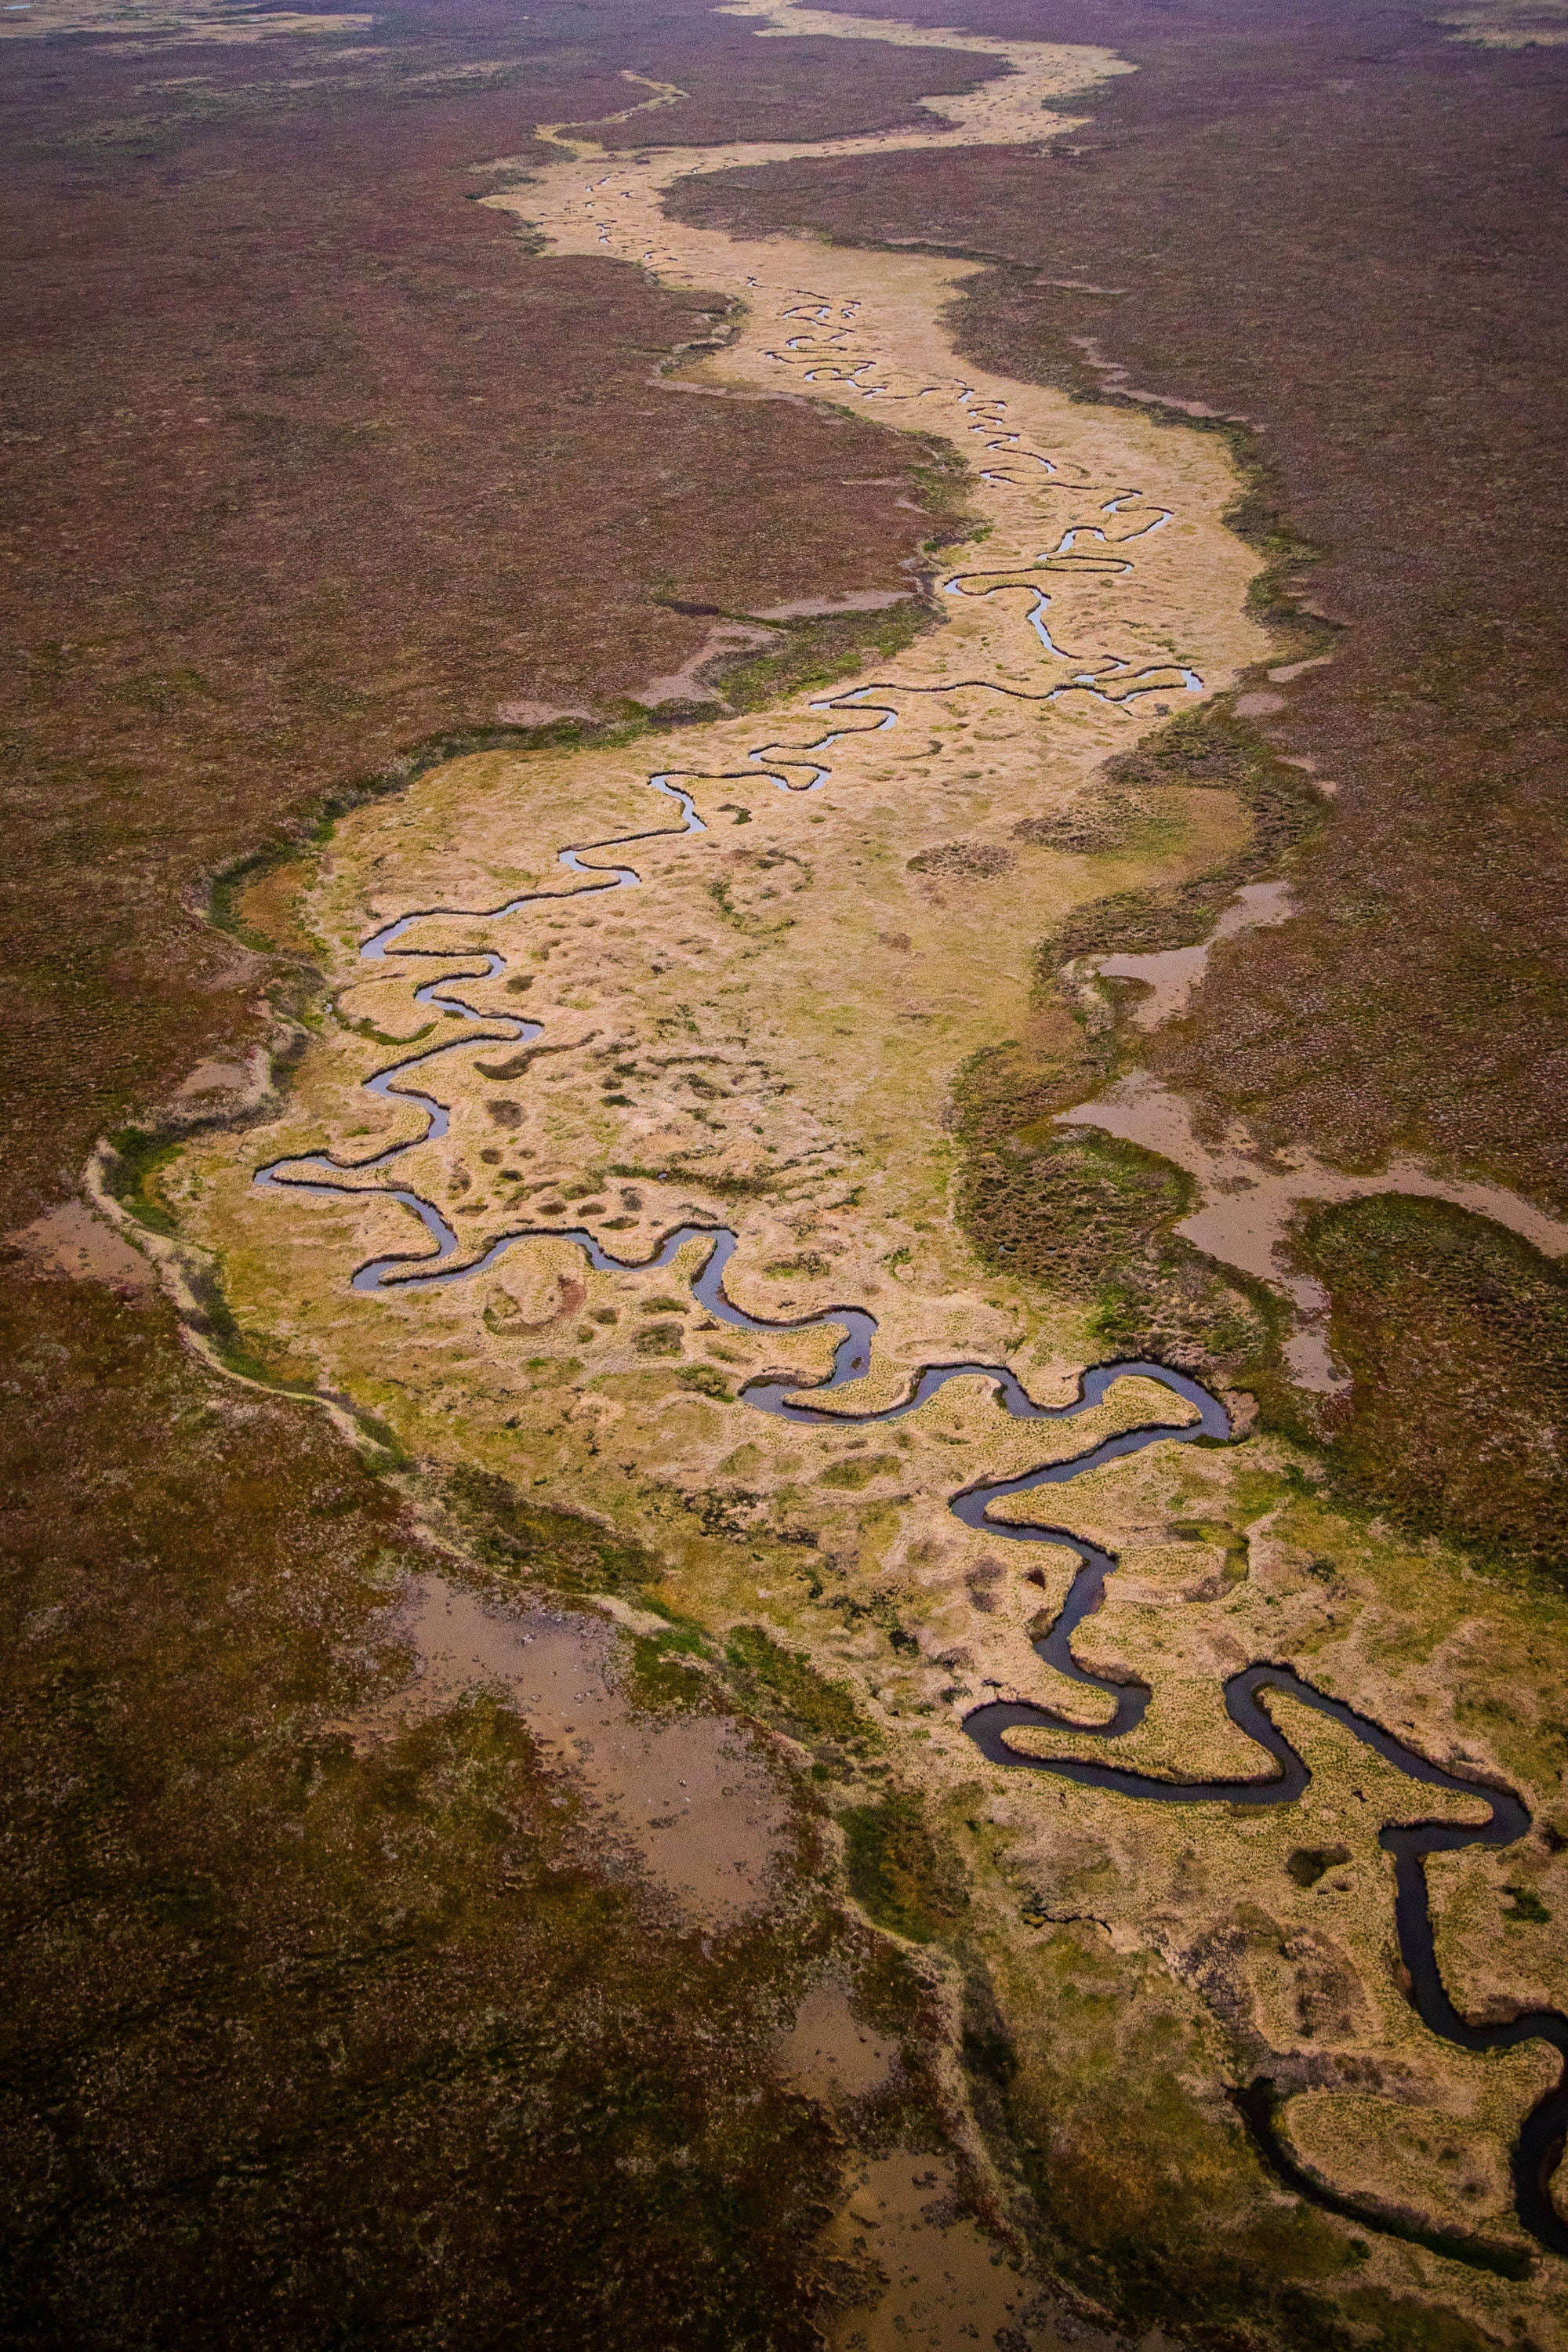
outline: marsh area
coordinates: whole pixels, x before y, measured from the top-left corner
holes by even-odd
[[[1178,89],[1188,42],[1097,10],[843,13],[767,0],[574,32],[553,15],[451,33],[344,18],[70,16],[54,4],[29,61],[75,39],[90,91],[134,69],[143,112],[68,135],[73,205],[132,169],[193,202],[182,141],[238,153],[269,109],[340,123],[355,221],[375,219],[374,121],[409,126],[408,185],[385,177],[387,251],[426,205],[465,226],[369,271],[405,339],[351,415],[221,415],[271,455],[204,458],[205,404],[148,543],[190,499],[265,533],[290,652],[114,687],[118,753],[82,682],[110,639],[29,653],[40,696],[68,699],[121,831],[81,875],[82,910],[153,888],[128,849],[145,744],[180,740],[178,776],[244,778],[196,814],[180,854],[215,882],[190,946],[127,945],[76,1025],[92,1076],[16,1169],[17,1717],[24,1739],[15,2286],[19,2343],[486,2341],[877,2348],[887,2345],[1568,2346],[1568,2231],[1555,2187],[1568,2050],[1561,1454],[1567,1227],[1542,1139],[1489,1141],[1440,1084],[1396,1117],[1392,1037],[1409,1077],[1408,921],[1363,891],[1364,969],[1405,974],[1321,1118],[1279,976],[1323,958],[1326,877],[1368,823],[1354,741],[1316,748],[1312,716],[1363,691],[1357,626],[1323,604],[1258,424],[1201,373],[1181,390],[1059,307],[1129,295],[1077,260],[1018,259],[1051,206],[1033,196],[999,232],[986,190],[1063,184],[1087,253],[1144,90]],[[293,549],[284,467],[352,488],[342,562]],[[368,352],[327,320],[271,400],[347,383]],[[1518,46],[1426,29],[1467,73],[1521,74]],[[420,558],[395,567],[374,523],[394,475]],[[81,1135],[66,1200],[37,1171]],[[66,1082],[36,1046],[39,1106]]]

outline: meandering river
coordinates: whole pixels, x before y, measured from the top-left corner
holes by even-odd
[[[694,393],[795,388],[945,435],[973,457],[1000,560],[993,569],[968,561],[937,583],[973,662],[946,658],[939,676],[918,646],[879,676],[816,700],[805,729],[716,729],[714,765],[651,768],[645,778],[673,820],[558,848],[559,882],[482,906],[420,905],[379,922],[359,950],[363,965],[406,980],[416,1003],[462,1024],[454,1037],[391,1060],[363,1083],[372,1098],[413,1108],[421,1130],[358,1159],[320,1150],[270,1160],[254,1181],[270,1195],[374,1196],[401,1205],[424,1230],[411,1251],[372,1255],[348,1276],[355,1292],[382,1297],[474,1281],[516,1247],[545,1240],[572,1244],[601,1273],[664,1272],[693,1244],[705,1245],[689,1289],[711,1318],[752,1332],[837,1329],[831,1372],[816,1383],[766,1378],[742,1387],[741,1405],[795,1423],[881,1423],[916,1412],[952,1381],[984,1380],[1014,1422],[1065,1422],[1095,1407],[1126,1372],[1163,1384],[1187,1414],[1116,1433],[1074,1459],[962,1486],[948,1506],[963,1525],[1011,1543],[1066,1548],[1079,1562],[1064,1606],[1035,1647],[1056,1672],[1110,1700],[1110,1718],[1092,1728],[1022,1699],[983,1704],[963,1725],[976,1750],[996,1769],[1047,1774],[1144,1802],[1259,1806],[1299,1802],[1310,1775],[1264,1704],[1278,1690],[1319,1711],[1416,1783],[1485,1801],[1484,1823],[1389,1822],[1379,1834],[1395,1864],[1395,1926],[1416,2009],[1432,2032],[1470,2052],[1542,2040],[1568,2060],[1568,2019],[1543,2009],[1496,2027],[1473,2025],[1450,2002],[1436,1965],[1425,1871],[1427,1853],[1514,1843],[1531,1825],[1518,1795],[1447,1772],[1279,1660],[1259,1659],[1228,1679],[1225,1706],[1271,1768],[1256,1779],[1175,1782],[1085,1756],[1026,1753],[1013,1736],[1026,1729],[1111,1742],[1137,1728],[1151,1698],[1147,1685],[1092,1675],[1074,1656],[1074,1633],[1101,1603],[1115,1558],[1065,1528],[991,1515],[996,1502],[1062,1486],[1142,1446],[1231,1435],[1225,1407],[1193,1379],[1158,1363],[1099,1365],[1066,1406],[1038,1405],[1007,1365],[960,1360],[925,1362],[898,1402],[867,1412],[842,1393],[868,1377],[879,1324],[867,1307],[845,1304],[786,1322],[751,1316],[729,1297],[724,1275],[741,1239],[734,1228],[683,1223],[666,1232],[652,1256],[617,1259],[587,1225],[520,1221],[466,1252],[447,1214],[395,1166],[447,1135],[452,1109],[441,1082],[477,1045],[531,1044],[546,1024],[476,1007],[460,990],[507,971],[494,930],[538,906],[639,887],[638,847],[705,833],[702,806],[742,779],[801,800],[824,790],[839,761],[923,709],[927,697],[987,696],[1004,730],[1054,704],[1115,724],[1163,714],[1228,680],[1236,662],[1184,644],[1163,653],[1152,614],[1168,623],[1179,503],[1054,451],[1040,432],[1031,394],[957,365],[938,324],[941,304],[972,267],[920,257],[815,252],[786,237],[745,242],[671,224],[662,196],[685,173],[795,158],[1038,138],[1044,107],[1121,66],[1105,53],[935,33],[761,0],[728,12],[758,19],[760,29],[975,48],[1008,70],[967,98],[931,100],[931,131],[816,142],[609,155],[584,139],[554,135],[560,159],[492,201],[525,215],[558,250],[605,254],[683,285],[721,288],[746,302],[746,320],[723,355],[724,378],[692,377]],[[1568,2074],[1525,2119],[1513,2158],[1519,2219],[1543,2246],[1568,2254],[1568,2234],[1547,2187],[1568,2125]],[[486,934],[469,950],[428,941],[457,921]],[[627,116],[679,94],[658,90]]]

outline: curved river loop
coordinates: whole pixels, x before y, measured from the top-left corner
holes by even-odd
[[[1068,1422],[1100,1405],[1116,1379],[1137,1374],[1173,1393],[1187,1417],[1124,1430],[1071,1459],[962,1486],[948,1507],[965,1528],[1012,1544],[1065,1549],[1079,1562],[1064,1606],[1034,1647],[1055,1672],[1111,1702],[1110,1719],[1093,1727],[1024,1699],[978,1705],[962,1725],[976,1753],[999,1771],[1037,1773],[1145,1804],[1260,1808],[1298,1804],[1312,1776],[1268,1709],[1274,1692],[1312,1709],[1420,1786],[1486,1802],[1486,1822],[1390,1821],[1378,1840],[1394,1864],[1394,1927],[1415,2011],[1431,2032],[1468,2053],[1545,2042],[1564,2059],[1564,2075],[1526,2116],[1512,2156],[1519,2221],[1543,2247],[1568,2255],[1568,2232],[1548,2189],[1568,2126],[1568,2018],[1543,2009],[1493,2026],[1472,2023],[1452,2005],[1437,1967],[1424,1862],[1428,1854],[1513,1844],[1531,1824],[1516,1793],[1448,1772],[1279,1660],[1260,1658],[1230,1675],[1223,1692],[1228,1718],[1260,1750],[1268,1767],[1255,1778],[1176,1781],[1084,1755],[1031,1755],[1013,1737],[1036,1728],[1110,1745],[1138,1728],[1151,1700],[1147,1684],[1090,1674],[1074,1655],[1074,1634],[1102,1601],[1117,1559],[1062,1526],[993,1516],[997,1502],[1060,1486],[1154,1444],[1231,1438],[1226,1408],[1194,1379],[1158,1362],[1099,1364],[1082,1376],[1077,1399],[1055,1408],[1037,1403],[1006,1364],[960,1360],[921,1364],[899,1402],[865,1412],[839,1395],[869,1374],[877,1318],[851,1303],[785,1322],[749,1315],[728,1296],[724,1276],[741,1239],[731,1226],[683,1223],[666,1232],[651,1257],[617,1259],[586,1224],[519,1222],[469,1255],[437,1202],[397,1178],[395,1164],[448,1133],[441,1076],[479,1045],[530,1045],[546,1024],[477,1008],[458,988],[499,980],[510,959],[489,942],[460,950],[421,943],[424,926],[472,922],[488,932],[537,907],[640,887],[637,850],[705,834],[703,808],[744,781],[803,801],[828,785],[838,760],[919,713],[926,698],[976,692],[1005,719],[1064,703],[1121,724],[1205,693],[1207,665],[1114,641],[1082,592],[1104,582],[1125,587],[1180,518],[1134,482],[1100,478],[1040,446],[1017,399],[921,361],[927,343],[874,349],[874,305],[800,277],[811,265],[787,239],[771,239],[775,281],[747,272],[747,299],[759,323],[741,356],[752,383],[785,382],[887,417],[944,429],[979,457],[977,470],[1026,560],[956,569],[938,584],[947,610],[1006,621],[1005,651],[987,667],[925,678],[911,661],[816,700],[802,740],[764,738],[710,772],[670,766],[645,777],[674,820],[559,848],[560,887],[524,890],[489,907],[421,905],[379,923],[358,950],[362,965],[410,981],[415,1003],[460,1024],[459,1034],[388,1063],[363,1083],[371,1097],[417,1112],[422,1131],[357,1160],[321,1151],[272,1160],[254,1182],[271,1196],[374,1197],[403,1207],[424,1228],[424,1249],[371,1256],[351,1276],[353,1291],[381,1298],[474,1282],[521,1244],[569,1244],[599,1273],[653,1275],[700,1244],[690,1295],[715,1321],[750,1332],[838,1331],[830,1373],[819,1380],[753,1379],[739,1393],[748,1410],[797,1424],[867,1427],[911,1415],[952,1381],[984,1381],[1014,1423]],[[687,172],[789,158],[1038,136],[1042,104],[1119,66],[1108,57],[830,16],[780,2],[732,9],[773,32],[850,34],[981,49],[1012,69],[969,98],[931,102],[946,121],[927,134],[620,157],[557,136],[563,157],[531,185],[496,199],[540,223],[560,250],[610,252],[679,285],[714,283],[716,236],[679,237],[659,211],[661,192]],[[1293,2187],[1373,2227],[1388,2226],[1296,2170],[1257,2096],[1241,2104],[1261,2146]],[[1442,2251],[1485,2262],[1463,2242],[1427,2238]]]

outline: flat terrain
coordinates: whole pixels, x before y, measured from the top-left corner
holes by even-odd
[[[1568,2230],[1516,2149],[1560,2078],[1564,1980],[1563,1213],[1551,1097],[1554,730],[1544,649],[1556,320],[1544,168],[1556,51],[1482,44],[1394,11],[1118,16],[1093,7],[796,7],[329,18],[69,15],[5,45],[17,148],[16,704],[7,1542],[9,2327],[22,2344],[423,2343],[1341,2347],[1568,2343]],[[1433,2019],[1384,1830],[1456,1824],[1425,1872],[1441,1995],[1501,2047],[1466,2052]],[[1250,1660],[1290,1670],[1262,1712],[1305,1776],[1285,1803],[1245,1801],[1268,1763],[1230,1698]],[[1116,1773],[1218,1784],[1205,1803],[1139,1802]],[[1064,1649],[1047,1644],[1103,1554],[1105,1583]],[[905,1407],[922,1366],[972,1372]]]

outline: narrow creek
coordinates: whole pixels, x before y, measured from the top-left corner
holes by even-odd
[[[1074,1633],[1100,1607],[1117,1559],[1063,1527],[992,1516],[996,1503],[1062,1485],[1152,1444],[1231,1437],[1225,1406],[1190,1377],[1157,1362],[1104,1363],[1083,1373],[1078,1398],[1058,1408],[1037,1404],[1007,1366],[968,1360],[924,1363],[900,1402],[868,1413],[827,1400],[869,1373],[877,1318],[849,1304],[789,1321],[763,1321],[735,1306],[723,1284],[740,1236],[727,1225],[680,1223],[643,1260],[616,1259],[585,1225],[519,1224],[465,1258],[456,1228],[430,1197],[381,1172],[449,1130],[450,1107],[430,1089],[446,1057],[490,1044],[530,1045],[545,1034],[542,1023],[479,1010],[455,990],[505,972],[509,959],[494,946],[424,948],[412,936],[426,922],[500,923],[532,906],[641,887],[642,876],[616,853],[708,830],[696,801],[703,787],[767,781],[786,795],[812,794],[830,780],[834,745],[893,728],[926,697],[977,688],[1016,707],[1077,699],[1108,714],[1133,715],[1143,698],[1204,694],[1205,677],[1184,657],[1155,662],[1127,653],[1073,654],[1053,634],[1050,578],[1124,581],[1136,566],[1131,546],[1164,532],[1175,511],[1125,481],[1089,479],[1012,424],[1005,399],[983,394],[957,373],[934,382],[883,366],[860,348],[859,308],[795,287],[779,313],[792,331],[763,356],[842,401],[935,403],[979,442],[980,479],[1014,509],[1044,481],[1082,504],[1024,567],[956,572],[941,584],[943,596],[1016,613],[1044,675],[875,679],[812,701],[819,730],[799,743],[766,739],[745,751],[743,766],[651,771],[646,784],[675,805],[676,822],[560,848],[561,887],[524,891],[492,908],[420,906],[382,923],[360,946],[361,961],[406,975],[417,1004],[462,1024],[461,1034],[393,1061],[363,1081],[364,1092],[423,1114],[422,1132],[355,1160],[321,1151],[272,1160],[253,1176],[263,1192],[391,1200],[419,1221],[426,1247],[369,1257],[350,1276],[354,1291],[381,1297],[472,1281],[520,1244],[569,1242],[601,1273],[662,1273],[692,1244],[705,1244],[690,1294],[714,1318],[754,1333],[839,1330],[830,1372],[820,1380],[762,1376],[740,1390],[740,1403],[791,1423],[862,1426],[912,1414],[953,1380],[985,1381],[1013,1421],[1067,1422],[1099,1406],[1116,1380],[1131,1373],[1161,1384],[1195,1417],[1149,1423],[1106,1439],[1079,1455],[1005,1478],[975,1481],[949,1496],[949,1508],[965,1527],[1008,1542],[1064,1548],[1079,1560],[1064,1605],[1034,1648],[1057,1673],[1111,1704],[1104,1723],[1086,1725],[1043,1705],[1012,1699],[980,1704],[962,1727],[978,1753],[995,1768],[1044,1773],[1134,1800],[1172,1804],[1278,1805],[1300,1802],[1311,1774],[1264,1705],[1271,1690],[1313,1708],[1417,1783],[1486,1803],[1484,1823],[1388,1822],[1379,1835],[1395,1867],[1395,1930],[1417,2014],[1436,2035],[1479,2053],[1542,2040],[1563,2057],[1564,2075],[1525,2117],[1512,2158],[1517,2211],[1525,2230],[1552,2252],[1568,2255],[1568,2231],[1548,2188],[1568,2130],[1568,2017],[1533,2010],[1500,2027],[1471,2024],[1450,2002],[1437,1967],[1425,1867],[1427,1853],[1510,1845],[1528,1832],[1531,1816],[1517,1794],[1447,1772],[1280,1662],[1257,1660],[1225,1684],[1226,1712],[1270,1762],[1258,1779],[1179,1783],[1084,1757],[1029,1755],[1010,1736],[1031,1728],[1104,1741],[1125,1738],[1144,1719],[1150,1687],[1093,1675],[1073,1655]],[[666,251],[658,199],[675,169],[625,158],[562,203],[549,226],[637,261],[669,282],[713,282]],[[952,126],[924,136],[779,148],[778,155],[871,152],[886,146],[1038,135],[1039,106],[1072,81],[1030,62],[1045,47],[945,35],[940,40],[1005,54],[1014,75],[976,98],[942,102]],[[844,31],[853,24],[776,3],[731,10],[771,18],[774,30]],[[1293,2187],[1303,2182],[1254,2117],[1255,2137]],[[709,158],[708,168],[773,157],[760,148]],[[876,37],[937,40],[878,20]],[[582,169],[573,151],[556,176]],[[633,210],[609,206],[612,188]]]

